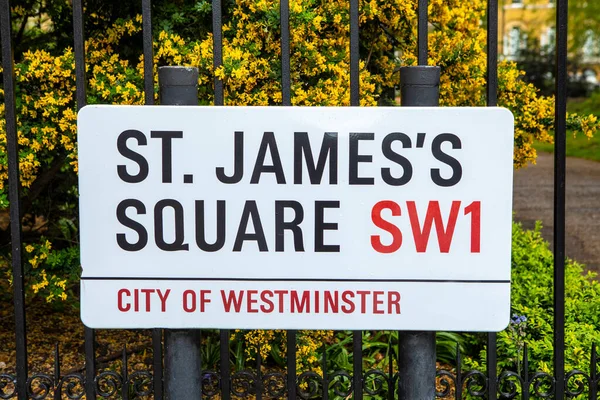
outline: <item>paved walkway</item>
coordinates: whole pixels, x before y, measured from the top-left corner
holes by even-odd
[[[566,203],[566,250],[567,256],[586,265],[590,269],[600,272],[600,162],[596,162],[573,158],[567,158]],[[537,164],[516,171],[514,175],[514,198],[513,203],[516,220],[522,222],[525,228],[532,228],[536,220],[540,220],[544,223],[542,233],[545,239],[552,243],[553,231],[553,154],[539,152]]]

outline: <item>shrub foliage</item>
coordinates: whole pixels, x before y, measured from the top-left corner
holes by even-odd
[[[525,230],[516,222],[513,226],[512,249],[512,281],[511,300],[513,316],[508,329],[498,333],[498,368],[522,372],[522,359],[526,344],[530,361],[529,371],[540,371],[552,374],[553,358],[553,294],[554,290],[553,277],[553,267],[554,257],[547,243],[541,236],[539,222],[534,230]],[[567,260],[565,268],[565,285],[566,289],[565,314],[565,367],[567,371],[577,369],[589,373],[591,351],[592,345],[600,343],[600,285],[594,272],[584,272],[583,266],[572,260]],[[477,359],[485,360],[484,338],[478,337],[474,340],[482,350]],[[486,370],[480,362],[469,360],[469,367]]]

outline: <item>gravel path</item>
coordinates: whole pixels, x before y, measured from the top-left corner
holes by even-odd
[[[586,265],[590,269],[600,272],[600,163],[576,158],[567,158],[566,205],[566,253],[568,257]],[[536,220],[540,220],[544,223],[542,233],[545,239],[552,243],[553,235],[553,154],[539,152],[537,164],[518,170],[514,173],[514,195],[513,206],[516,220],[522,222],[525,228],[533,228]]]

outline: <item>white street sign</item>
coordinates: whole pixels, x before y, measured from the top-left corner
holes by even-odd
[[[87,326],[97,328],[204,328],[357,329],[499,331],[508,325],[510,310],[510,262],[512,198],[513,116],[502,108],[397,108],[120,106],[86,106],[78,113],[81,258],[81,317]]]

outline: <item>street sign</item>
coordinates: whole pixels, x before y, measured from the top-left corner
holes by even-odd
[[[120,106],[85,106],[78,115],[81,263],[81,315],[85,325],[95,328],[153,328],[354,329],[500,331],[508,325],[510,310],[510,260],[512,205],[513,116],[503,108],[397,108]]]

